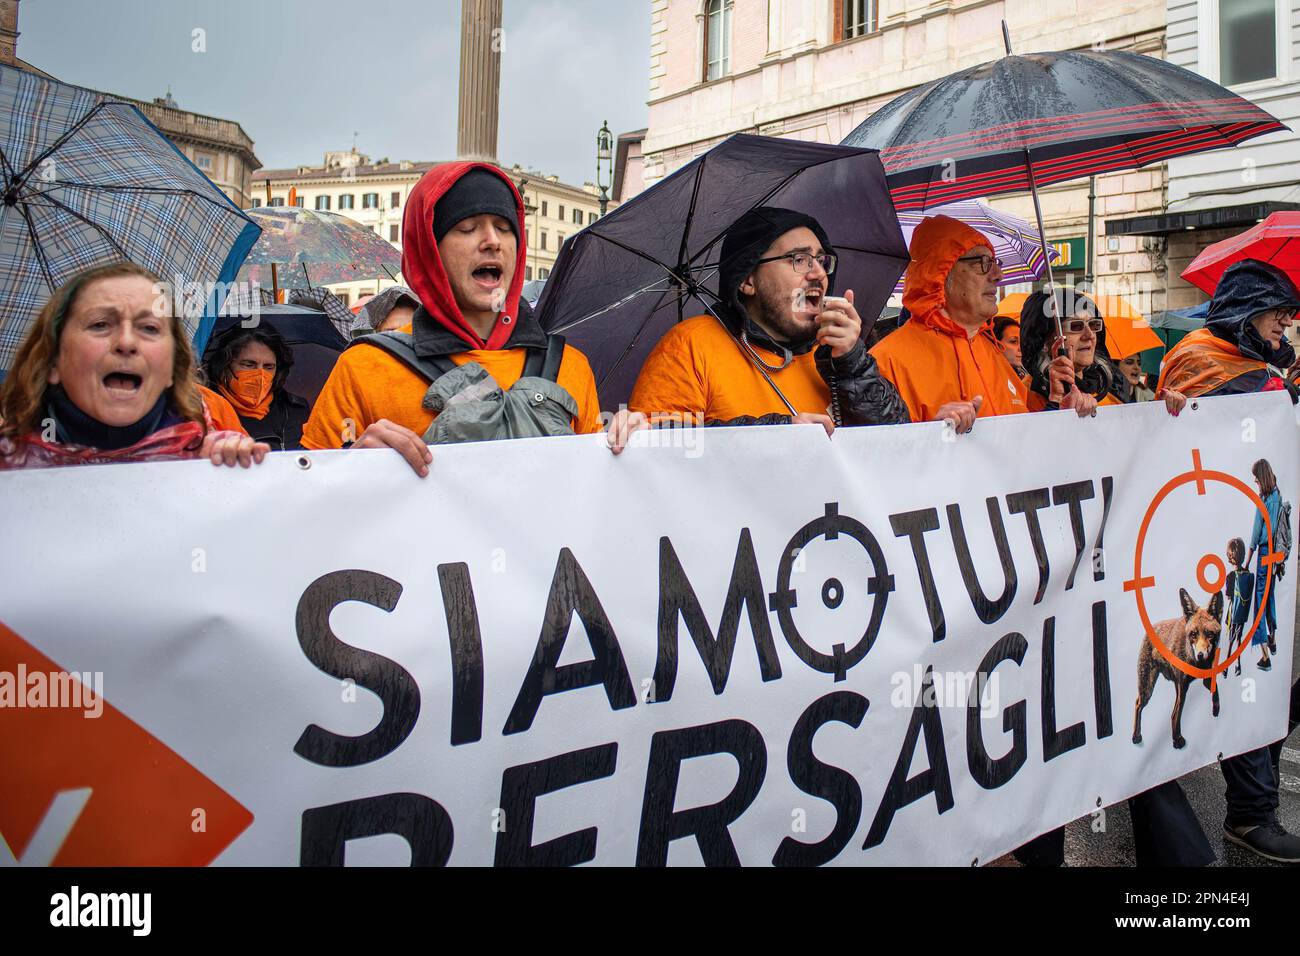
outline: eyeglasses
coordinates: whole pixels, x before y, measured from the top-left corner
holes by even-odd
[[[956,261],[967,261],[978,262],[981,274],[987,275],[995,264],[1000,270],[1003,262],[999,259],[985,254],[959,257]]]
[[[812,268],[814,262],[820,265],[823,271],[829,275],[834,272],[837,264],[837,256],[825,253],[815,256],[809,253],[801,252],[792,252],[787,254],[759,259],[755,265],[785,259],[790,261],[795,273],[800,275],[807,274]]]
[[[1089,329],[1095,334],[1101,333],[1104,328],[1104,320],[1101,318],[1084,319],[1074,318],[1063,322],[1062,327],[1064,331],[1070,334],[1081,334],[1086,326]]]

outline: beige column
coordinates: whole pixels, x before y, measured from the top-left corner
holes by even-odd
[[[11,66],[15,65],[17,40],[19,35],[17,27],[19,0],[0,0],[0,62]]]
[[[505,40],[501,29],[503,0],[462,0],[462,30],[460,54],[460,73],[457,152],[459,158],[495,161],[497,152],[500,70],[500,57],[504,50]]]

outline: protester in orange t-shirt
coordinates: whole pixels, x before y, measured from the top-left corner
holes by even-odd
[[[403,275],[422,303],[405,331],[411,335],[415,355],[424,361],[446,359],[458,366],[475,361],[503,391],[520,379],[529,350],[544,350],[549,342],[521,296],[525,251],[522,240],[523,202],[513,182],[494,165],[462,162],[435,166],[417,183],[406,204],[403,220]],[[426,475],[433,456],[421,436],[436,416],[423,405],[429,381],[380,347],[359,341],[343,353],[318,397],[301,439],[308,449],[386,447],[397,449],[419,475]],[[555,381],[572,399],[578,410],[571,421],[574,434],[599,432],[602,426],[594,378],[584,355],[565,345]],[[610,446],[617,453],[637,420],[624,411],[611,427]]]
[[[914,231],[910,249],[912,262],[905,274],[903,304],[910,314],[909,321],[872,348],[884,376],[894,383],[910,410],[912,421],[949,421],[960,432],[970,431],[977,417],[1027,412],[1026,388],[987,325],[996,313],[1001,269],[986,237],[966,224],[946,216],[927,217]],[[1062,406],[1075,408],[1081,416],[1092,414],[1096,401],[1073,390]],[[1062,356],[1051,365],[1052,376],[1072,382],[1075,373],[1070,359]]]
[[[728,228],[720,249],[719,290],[721,300],[713,315],[696,316],[674,325],[660,340],[645,361],[631,396],[630,407],[658,424],[819,424],[831,432],[835,414],[844,426],[907,423],[907,411],[893,386],[883,378],[861,340],[861,321],[855,309],[853,290],[845,290],[843,298],[830,296],[837,258],[826,234],[815,218],[779,207],[757,207]]]

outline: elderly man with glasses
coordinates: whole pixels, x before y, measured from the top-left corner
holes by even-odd
[[[883,375],[895,385],[909,409],[912,421],[949,421],[958,432],[970,432],[977,417],[1027,412],[1027,388],[1010,364],[988,325],[997,312],[1000,265],[983,234],[946,215],[926,218],[913,232],[910,251],[912,261],[904,277],[903,306],[911,313],[908,322],[871,349]],[[1073,367],[1068,356],[1052,362],[1048,375],[1063,382],[1073,381]],[[1090,415],[1096,403],[1074,390],[1060,405]]]
[[[853,290],[845,290],[843,298],[832,296],[836,257],[824,229],[813,217],[778,207],[757,207],[730,227],[721,245],[718,279],[721,302],[713,311],[678,323],[660,340],[645,362],[629,403],[631,411],[644,413],[653,424],[820,424],[830,433],[836,425],[867,425],[909,422],[907,410],[894,386],[882,376],[861,340],[862,323],[853,304]]]

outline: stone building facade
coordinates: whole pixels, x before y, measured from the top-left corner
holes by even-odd
[[[1004,55],[1001,20],[1008,21],[1015,52],[1081,49],[1122,49],[1164,58],[1166,51],[1166,0],[1103,0],[1044,3],[1034,0],[652,0],[649,125],[641,145],[642,178],[647,187],[732,134],[746,132],[836,144],[878,108],[915,86]],[[1153,235],[1103,235],[1104,220],[1164,212],[1168,176],[1164,165],[1095,179],[1092,226],[1093,269],[1088,270],[1089,180],[1059,184],[1040,192],[1047,234],[1065,255],[1062,271],[1081,278],[1091,270],[1103,291],[1124,293],[1147,315],[1167,307],[1165,239]],[[1033,211],[1028,196],[993,196],[990,204],[1033,222]]]
[[[337,213],[364,224],[400,250],[402,221],[406,200],[419,178],[437,163],[379,160],[374,162],[365,155],[352,151],[327,153],[321,165],[259,170],[253,177],[249,206],[285,206],[292,188],[298,206]],[[524,279],[547,279],[563,242],[599,217],[599,191],[591,182],[578,186],[561,182],[558,177],[517,166],[501,167],[519,187],[525,201],[527,254]],[[395,284],[386,278],[331,288],[352,303],[362,296]]]

